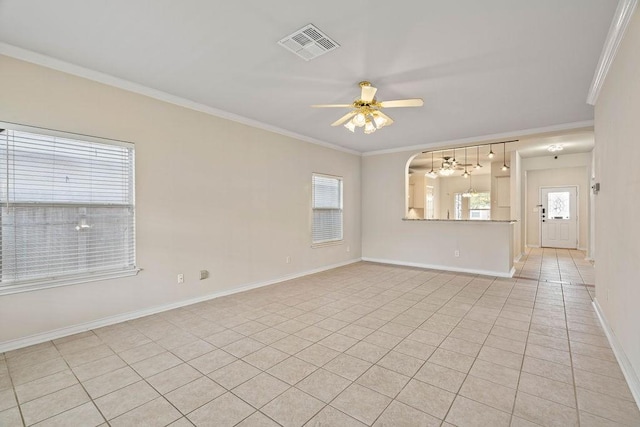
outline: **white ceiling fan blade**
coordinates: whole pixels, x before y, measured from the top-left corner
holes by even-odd
[[[372,101],[378,89],[372,86],[362,86],[361,95],[361,100],[364,102],[368,103]]]
[[[353,107],[353,105],[351,104],[322,104],[318,105],[311,105],[311,107],[316,108],[346,108]]]
[[[384,101],[380,103],[380,106],[384,108],[410,107],[418,107],[423,106],[424,103],[422,99],[418,98],[413,99],[406,99],[400,100]]]
[[[386,119],[385,127],[390,125],[395,121],[387,115],[383,113],[384,112],[378,110],[377,113],[377,114]]]
[[[357,109],[346,114],[339,119],[330,125],[333,126],[338,126],[342,124],[348,120],[352,117],[358,113]]]

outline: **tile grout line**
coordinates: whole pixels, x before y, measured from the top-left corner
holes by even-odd
[[[24,427],[26,424],[23,413],[22,408],[17,395],[16,387],[13,380],[6,355],[3,355],[3,359],[5,362],[7,366],[7,374],[9,378],[10,382],[10,386],[13,390],[13,395],[16,401],[16,405],[18,409],[21,421]]]
[[[519,371],[518,376],[518,380],[516,386],[516,392],[513,403],[511,412],[510,425],[512,422],[515,415],[515,410],[518,397],[520,390],[519,388],[526,356],[529,339],[529,336],[531,332],[531,326],[533,322],[533,318],[535,314],[535,310],[537,303],[538,293],[540,285],[539,280],[536,285],[535,292],[533,299],[533,305],[529,322],[525,344],[523,351],[522,360]]]
[[[464,319],[468,313],[473,308],[486,292],[486,291],[498,280],[494,277],[491,283],[480,295],[472,305],[471,307],[459,321],[454,325],[453,326],[449,332],[441,342],[440,344],[446,340],[451,334],[451,333]],[[430,359],[432,355],[430,355],[422,364],[414,374],[410,378],[410,379],[396,395],[396,397],[405,389],[407,385],[410,381],[415,379],[417,381],[422,382],[422,381],[416,378],[415,377],[415,376]],[[462,292],[469,286],[478,275],[476,275],[462,288],[455,294],[450,297],[440,308],[440,309],[444,307],[445,305]],[[445,420],[452,406],[455,399],[459,394],[458,395],[459,389],[458,387],[458,391],[454,393],[451,394],[455,395],[454,399],[447,410],[441,422],[445,422]],[[472,365],[469,369],[469,371],[465,374],[465,378],[461,384],[460,388],[468,376],[468,373],[471,369],[473,365],[472,363]],[[445,391],[451,393],[449,390],[446,390],[434,385],[426,383],[427,384],[433,387],[435,387]],[[384,409],[383,412],[375,419],[377,420],[384,413]],[[436,312],[432,314],[429,318],[433,317],[433,314],[438,314],[437,310]],[[439,347],[440,349],[440,345],[439,344],[436,348],[436,352]],[[489,334],[487,334],[487,336],[483,342],[487,339]],[[442,366],[436,363],[432,362],[430,362],[440,366]],[[450,350],[446,350],[449,351],[455,352],[456,351]],[[429,415],[434,416],[433,414],[430,414],[426,413]],[[393,397],[392,402],[396,399],[394,398]],[[454,370],[456,369],[449,368],[447,369],[451,369]],[[421,324],[424,324],[428,319],[427,320]],[[495,325],[495,320],[492,326],[492,328],[494,323]],[[477,361],[477,357],[473,358],[476,359]],[[456,370],[458,373],[459,371]],[[412,405],[407,405],[410,406]],[[419,408],[414,408],[417,409]],[[475,364],[475,360],[474,361]]]

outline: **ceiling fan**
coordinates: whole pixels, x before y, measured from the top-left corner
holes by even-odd
[[[330,125],[333,126],[338,126],[344,123],[345,127],[353,133],[356,127],[364,127],[364,134],[370,134],[383,127],[391,125],[394,120],[380,110],[384,108],[413,107],[419,107],[424,105],[423,100],[419,98],[387,101],[378,101],[375,97],[378,88],[373,87],[369,81],[363,81],[358,84],[361,88],[361,97],[350,104],[335,104],[313,105],[311,107],[320,108],[352,108],[352,110]]]

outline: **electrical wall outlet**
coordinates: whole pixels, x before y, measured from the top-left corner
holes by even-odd
[[[460,255],[460,254],[459,250],[455,250],[454,252],[454,256],[457,257],[461,256]]]
[[[290,263],[291,262],[291,258],[292,257],[288,256],[286,258],[286,263]]]
[[[177,275],[177,283],[180,284],[184,283],[184,274],[181,273]]]
[[[346,252],[350,252],[350,246],[347,246],[346,248]]]
[[[208,278],[209,276],[209,272],[206,270],[201,270],[200,273],[200,280],[203,280]]]

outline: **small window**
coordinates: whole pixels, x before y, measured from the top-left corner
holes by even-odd
[[[550,219],[562,219],[566,220],[570,219],[570,192],[549,192],[548,195],[547,205],[548,207],[548,215]]]
[[[130,274],[135,271],[134,149],[132,144],[97,142],[93,139],[38,130],[26,131],[20,128],[0,130],[0,286],[0,294],[63,284],[76,283]]]
[[[478,220],[489,220],[491,207],[490,196],[490,192],[484,192],[480,193],[474,193],[470,195],[469,202],[469,219]]]
[[[434,191],[434,187],[432,186],[426,186],[426,201],[425,218],[428,219],[434,219],[435,217],[435,210]]]
[[[312,236],[312,244],[320,244],[341,241],[343,237],[343,179],[340,177],[316,174],[312,174],[312,209],[313,213]]]

